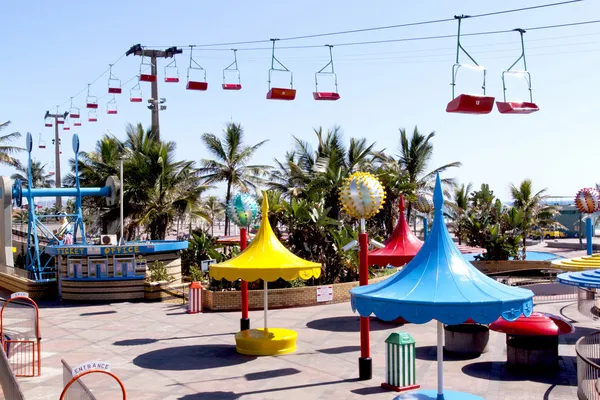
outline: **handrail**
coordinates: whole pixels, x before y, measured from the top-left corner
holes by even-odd
[[[600,399],[600,393],[598,390],[597,383],[600,378],[600,366],[597,361],[600,361],[600,330],[589,335],[584,336],[576,341],[575,348],[577,359],[578,398],[585,400],[596,400]]]

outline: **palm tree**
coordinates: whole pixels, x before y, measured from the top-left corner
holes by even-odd
[[[52,178],[52,175],[45,171],[46,164],[42,165],[40,161],[32,160],[31,167],[32,177],[32,181],[33,187],[40,188],[48,188],[54,186],[55,182]],[[28,168],[19,162],[15,166],[18,172],[10,176],[12,180],[20,179],[24,187],[28,187]]]
[[[398,161],[406,171],[409,177],[409,183],[413,185],[416,189],[415,196],[421,193],[432,193],[437,172],[443,172],[449,168],[462,166],[461,162],[451,162],[435,169],[430,172],[426,172],[429,162],[433,155],[433,145],[431,141],[435,135],[435,132],[431,132],[426,136],[421,134],[415,125],[412,136],[409,140],[405,128],[400,129],[400,151]],[[412,214],[413,202],[409,200],[407,208],[407,219],[410,220]],[[453,179],[444,178],[441,182],[449,185],[454,185]]]
[[[209,196],[204,202],[204,207],[205,211],[210,218],[211,232],[211,236],[214,236],[214,221],[222,215],[224,211],[221,203],[216,196]]]
[[[22,136],[19,132],[14,132],[9,134],[0,136],[0,164],[12,166],[18,166],[18,161],[11,155],[24,150],[24,149],[19,147],[10,145],[10,143]],[[9,126],[11,122],[7,121],[0,124],[0,131],[1,131]]]
[[[271,168],[267,165],[248,165],[255,153],[267,140],[262,141],[252,146],[243,146],[244,131],[241,124],[228,123],[221,138],[211,133],[204,133],[201,138],[209,152],[216,159],[202,159],[200,171],[206,184],[221,182],[226,182],[227,187],[225,200],[227,204],[231,198],[233,187],[245,192],[250,189],[254,189],[263,181],[261,177]],[[225,215],[225,235],[229,235],[229,217]]]
[[[518,187],[513,184],[509,185],[514,207],[522,212],[522,220],[520,225],[520,229],[522,233],[523,251],[523,260],[526,260],[526,240],[530,232],[534,226],[546,226],[557,222],[552,219],[558,212],[555,207],[546,205],[544,201],[547,197],[546,192],[546,188],[534,193],[531,179],[525,179]]]
[[[460,186],[454,186],[453,202],[449,203],[452,214],[452,219],[454,220],[456,237],[457,235],[459,245],[462,244],[463,229],[465,220],[467,217],[467,213],[469,206],[469,197],[472,190],[472,184],[470,183],[466,185],[464,183]]]

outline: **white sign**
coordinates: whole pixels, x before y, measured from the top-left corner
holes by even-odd
[[[17,297],[29,297],[28,293],[26,292],[15,292],[11,294],[11,299]]]
[[[87,248],[87,254],[90,255],[99,255],[101,254],[100,250],[102,249],[98,246],[91,246]]]
[[[72,376],[74,376],[86,371],[91,370],[98,370],[111,371],[111,366],[109,363],[101,361],[92,361],[83,364],[73,369],[72,370]]]
[[[330,284],[329,286],[321,286],[317,287],[317,302],[321,302],[332,301],[333,299],[333,288]]]

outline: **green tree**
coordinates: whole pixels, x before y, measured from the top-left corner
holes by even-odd
[[[458,239],[459,244],[462,244],[465,224],[468,217],[469,201],[469,197],[472,190],[472,183],[466,184],[468,185],[463,184],[459,186],[455,186],[453,190],[454,192],[452,197],[453,201],[449,205],[449,209],[455,228],[455,233]]]
[[[232,195],[232,189],[238,189],[245,192],[251,189],[255,189],[257,185],[263,182],[262,176],[271,168],[267,165],[248,165],[256,152],[267,140],[262,141],[252,146],[243,145],[244,133],[241,124],[228,123],[221,138],[211,133],[202,134],[202,140],[208,151],[215,159],[202,159],[200,172],[205,183],[210,184],[222,182],[226,182],[226,191],[225,202],[228,203]],[[225,235],[229,234],[229,217],[225,215]]]
[[[546,188],[534,193],[532,181],[529,179],[525,179],[517,186],[510,184],[510,191],[514,206],[523,213],[522,221],[519,227],[522,235],[522,258],[526,260],[526,239],[533,228],[537,226],[548,226],[556,223],[553,217],[559,213],[556,207],[547,205],[545,201],[547,197],[546,192]]]
[[[32,160],[31,167],[32,179],[32,183],[34,188],[46,188],[53,187],[55,183],[53,176],[45,171],[46,164],[42,165],[40,161]],[[11,175],[11,179],[21,179],[23,187],[28,187],[28,169],[27,165],[24,165],[19,162],[14,166],[18,172]]]
[[[18,161],[11,156],[13,155],[24,150],[25,149],[9,144],[22,136],[19,132],[14,132],[4,135],[0,135],[0,164],[12,166],[18,166]],[[10,125],[11,121],[7,121],[0,124],[0,132],[5,129]]]
[[[431,141],[435,135],[435,132],[431,132],[426,136],[421,134],[416,125],[410,138],[409,138],[405,129],[400,129],[400,151],[398,161],[407,172],[409,179],[409,183],[415,187],[414,199],[419,193],[432,193],[435,181],[436,174],[443,172],[449,168],[462,166],[461,162],[451,162],[426,173],[428,165],[433,155],[433,145]],[[407,217],[410,222],[412,216],[413,202],[409,201],[407,208]],[[447,185],[454,185],[453,179],[444,178],[441,182]]]
[[[210,219],[211,231],[211,236],[214,236],[214,221],[221,217],[224,212],[223,206],[216,196],[209,196],[204,202],[205,211]]]

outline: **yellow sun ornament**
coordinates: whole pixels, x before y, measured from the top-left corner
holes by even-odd
[[[368,219],[376,215],[383,206],[386,196],[383,186],[377,177],[370,173],[362,172],[356,172],[349,176],[345,181],[340,193],[340,201],[344,212],[357,219]]]

